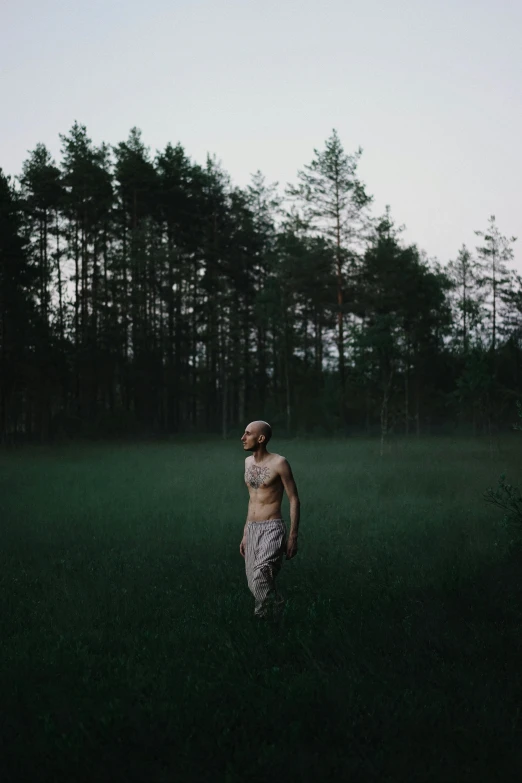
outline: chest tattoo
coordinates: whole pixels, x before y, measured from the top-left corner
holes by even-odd
[[[247,468],[246,475],[247,481],[249,485],[253,488],[257,489],[261,487],[263,483],[269,479],[270,475],[270,471],[268,467],[261,467],[252,465]]]

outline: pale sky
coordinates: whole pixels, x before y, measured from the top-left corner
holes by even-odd
[[[445,264],[465,242],[473,250],[479,241],[473,230],[485,230],[492,213],[502,234],[520,237],[515,246],[516,269],[522,270],[522,0],[215,0],[0,0],[0,166],[6,174],[19,175],[24,158],[41,141],[59,160],[59,133],[67,133],[75,120],[85,125],[94,143],[125,141],[132,126],[138,126],[153,154],[167,144],[180,142],[191,159],[204,165],[207,153],[215,154],[236,185],[248,185],[251,174],[260,168],[268,182],[297,183],[297,174],[336,128],[347,154],[363,147],[359,173],[374,201],[373,215],[382,214],[387,203],[396,222],[407,226],[402,236]]]

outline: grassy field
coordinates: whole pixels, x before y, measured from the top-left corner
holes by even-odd
[[[522,779],[522,561],[510,548],[511,533],[500,524],[502,514],[482,501],[481,493],[505,470],[513,483],[522,485],[522,435],[506,435],[492,451],[488,440],[445,439],[396,441],[381,460],[378,440],[272,440],[271,448],[289,458],[302,500],[298,556],[284,564],[278,584],[289,600],[282,629],[256,625],[239,549],[249,496],[243,483],[243,450],[237,440],[23,449],[0,453],[1,585],[1,759],[4,781],[125,781],[129,783],[180,781],[286,781],[508,782]]]

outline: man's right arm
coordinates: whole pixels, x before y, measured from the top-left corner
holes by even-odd
[[[240,552],[243,557],[245,557],[245,549],[244,549],[246,542],[246,531],[248,520],[248,509],[247,512],[247,517],[244,528],[243,536],[242,540],[240,544]],[[246,462],[248,458],[246,458],[245,461],[245,471],[246,469]]]
[[[246,535],[246,529],[248,521],[248,507],[247,509],[247,515],[245,524],[244,529],[244,534],[242,535]],[[246,472],[246,466],[248,459],[248,457],[246,457],[245,460],[245,474]]]

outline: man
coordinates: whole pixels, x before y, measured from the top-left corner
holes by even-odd
[[[276,590],[275,579],[280,570],[285,553],[287,561],[297,554],[297,541],[300,512],[300,503],[296,486],[289,463],[283,456],[266,451],[272,432],[270,425],[263,421],[254,421],[248,425],[242,437],[243,449],[253,453],[245,459],[245,480],[250,496],[244,533],[240,546],[240,554],[244,557],[248,585],[255,599],[255,617],[267,617],[270,611],[279,618],[285,600]],[[284,489],[290,501],[290,532],[287,538],[285,523],[281,516],[281,505]]]

